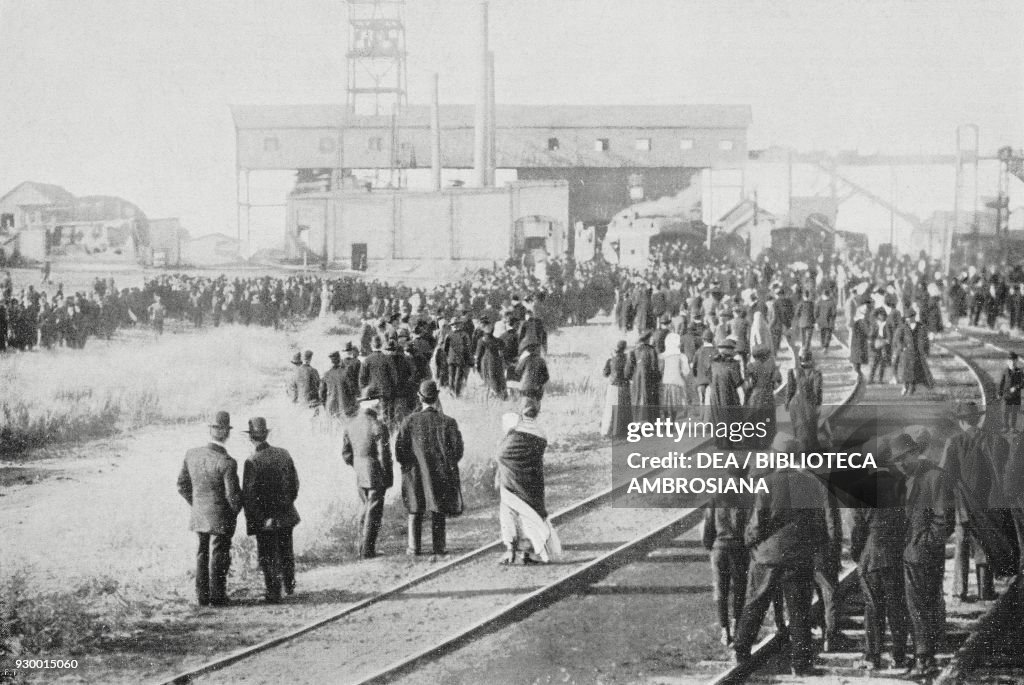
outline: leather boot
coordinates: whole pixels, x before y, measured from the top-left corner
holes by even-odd
[[[419,555],[421,552],[422,515],[412,514],[408,516],[408,537],[406,554],[411,555]]]

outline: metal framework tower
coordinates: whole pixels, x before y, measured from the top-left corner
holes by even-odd
[[[388,143],[390,164],[388,182],[390,186],[403,186],[402,168],[411,162],[401,159],[397,122],[401,110],[407,103],[406,33],[404,19],[405,0],[347,0],[350,32],[347,60],[347,108],[350,113],[391,117],[391,129]]]
[[[396,106],[400,108],[407,104],[406,58],[406,35],[404,19],[405,0],[347,0],[350,31],[349,49],[347,53],[348,70],[347,85],[347,104],[350,112],[360,114],[391,115]]]

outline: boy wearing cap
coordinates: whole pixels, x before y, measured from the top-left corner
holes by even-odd
[[[231,431],[230,416],[227,411],[219,411],[209,426],[211,440],[207,445],[191,449],[186,453],[183,466],[177,480],[177,491],[191,506],[190,529],[198,534],[198,549],[196,559],[196,591],[199,605],[226,606],[228,602],[226,590],[226,580],[230,564],[231,541],[235,530],[237,516],[242,507],[242,493],[239,485],[236,461],[230,457],[225,447]]]
[[[1010,351],[1006,367],[1001,378],[997,398],[1002,400],[1004,404],[1003,411],[1003,427],[1005,431],[1017,433],[1017,421],[1021,403],[1021,392],[1024,387],[1024,371],[1018,367],[1018,354]]]
[[[243,496],[247,534],[256,537],[258,561],[264,577],[266,602],[280,602],[282,587],[288,596],[294,593],[295,578],[292,529],[301,521],[294,504],[299,488],[299,480],[292,458],[287,450],[270,446],[267,442],[270,430],[264,417],[255,417],[249,420],[247,433],[254,449],[252,456],[245,463],[243,474]]]

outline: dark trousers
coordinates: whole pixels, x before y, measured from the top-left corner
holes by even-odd
[[[226,586],[226,581],[230,565],[230,555],[232,535],[223,535],[199,532],[198,537],[198,549],[196,559],[196,589],[198,603],[202,606],[220,603],[227,601]]]
[[[784,597],[790,621],[789,632],[791,643],[792,665],[799,668],[809,666],[814,653],[811,638],[810,607],[814,581],[812,566],[800,568],[762,565],[754,561],[749,568],[747,602],[737,630],[734,648],[738,656],[745,657],[749,655],[767,611],[780,591]]]
[[[456,397],[459,397],[464,387],[467,375],[467,367],[456,364],[449,364],[449,386]]]
[[[801,345],[802,350],[810,349],[812,344],[814,328],[812,327],[800,327]]]
[[[446,517],[444,513],[431,512],[432,550],[434,554],[441,554],[446,553]],[[408,550],[418,554],[421,550],[421,538],[424,513],[409,514],[408,525]]]
[[[906,597],[902,569],[898,567],[871,570],[860,574],[860,581],[865,600],[865,621],[866,643],[865,654],[868,659],[880,658],[887,621],[892,637],[893,646],[892,653],[894,659],[900,660],[905,656],[908,637]]]
[[[833,328],[821,328],[819,332],[820,332],[820,339],[821,347],[826,350],[829,349],[831,343],[833,332]]]
[[[720,627],[729,628],[730,590],[731,594],[733,620],[738,621],[742,615],[747,588],[747,575],[749,563],[749,553],[742,544],[737,543],[713,547],[711,551],[711,559],[714,587],[713,591],[716,604]]]
[[[954,567],[953,594],[966,596],[968,592],[970,572],[970,563],[973,555],[977,571],[978,579],[978,598],[994,595],[994,582],[991,574],[988,569],[988,560],[983,550],[968,528],[966,515],[958,510],[957,515],[958,520],[954,537],[955,550]]]
[[[362,506],[359,521],[361,533],[361,539],[359,553],[361,557],[373,557],[376,553],[376,544],[383,513],[385,489],[381,488],[357,488]]]
[[[883,347],[882,349],[873,349],[871,365],[869,377],[869,381],[874,381],[877,370],[879,382],[884,382],[884,377],[885,371],[888,365],[887,352]]]
[[[838,566],[825,563],[820,564],[816,563],[814,574],[815,591],[820,597],[819,609],[816,619],[822,625],[824,634],[828,636],[835,635],[838,631],[838,599],[837,595],[838,581]]]
[[[940,557],[934,563],[914,563],[904,562],[904,575],[907,604],[915,645],[915,654],[919,657],[934,657],[942,638],[945,620],[943,602],[943,565]]]
[[[287,593],[291,594],[294,588],[294,560],[292,536],[292,528],[287,528],[279,530],[256,534],[258,562],[263,573],[267,599],[277,599],[281,597],[282,585]]]

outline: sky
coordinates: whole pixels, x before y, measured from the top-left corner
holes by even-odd
[[[980,125],[982,152],[1024,143],[1024,0],[490,0],[490,40],[496,63],[496,98],[500,104],[750,104],[754,113],[748,140],[752,148],[786,144],[802,149],[858,149],[864,152],[952,152],[955,126],[969,122]],[[57,183],[78,195],[117,194],[138,204],[151,217],[178,216],[194,236],[213,232],[236,233],[234,136],[229,104],[341,103],[345,100],[347,13],[345,0],[0,0],[0,194],[25,179]],[[473,102],[476,0],[408,0],[406,14],[410,103],[427,103],[430,74],[439,72],[441,100],[452,103]],[[254,200],[281,201],[292,182],[287,174],[254,178]],[[263,243],[279,242],[285,231],[279,215],[256,216]]]

